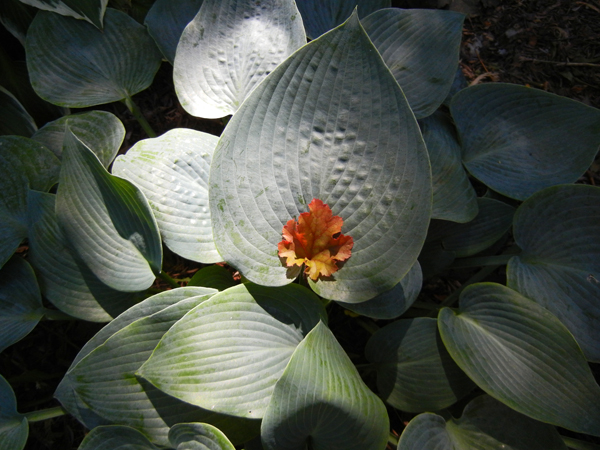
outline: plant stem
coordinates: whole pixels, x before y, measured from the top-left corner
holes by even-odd
[[[158,136],[157,135],[148,122],[137,105],[132,98],[128,96],[122,101],[126,106],[150,138],[154,138]]]
[[[600,450],[600,446],[595,444],[583,441],[569,437],[561,436],[561,437],[564,442],[570,449],[577,450]]]
[[[62,406],[56,406],[56,407],[25,413],[24,415],[30,423],[46,420],[53,418],[69,414]]]
[[[43,312],[44,314],[44,318],[47,320],[70,320],[68,321],[79,320],[61,311],[57,310],[50,309],[44,308]]]
[[[165,271],[161,271],[158,275],[159,277],[169,284],[172,288],[176,288],[180,287],[180,286],[177,281],[168,275]]]
[[[388,443],[392,445],[393,447],[397,447],[399,441],[398,437],[391,433],[389,433],[388,439]]]

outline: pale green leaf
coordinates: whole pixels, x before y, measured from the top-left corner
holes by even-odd
[[[23,3],[44,10],[53,12],[65,16],[67,16],[87,21],[99,29],[103,28],[102,20],[109,0],[19,0]]]
[[[297,2],[299,10],[302,16],[307,36],[311,39],[315,39],[321,35],[343,23],[352,13],[356,7],[361,18],[364,17],[377,10],[391,7],[391,0],[357,0],[349,2],[344,0],[301,0]]]
[[[377,385],[380,397],[396,408],[405,411],[418,412],[440,410],[453,404],[472,390],[475,386],[471,381],[459,368],[449,355],[439,337],[436,320],[432,318],[416,318],[400,320],[387,325],[375,333],[367,343],[365,350],[366,357],[373,365],[377,373]]]
[[[94,152],[106,169],[116,156],[125,137],[125,129],[121,121],[112,113],[104,111],[90,111],[80,114],[65,116],[47,124],[35,132],[32,138],[49,148],[57,157],[61,158],[66,131],[69,129],[74,134],[90,149]]]
[[[29,334],[42,318],[44,314],[40,292],[33,269],[22,257],[14,256],[0,270],[0,352]]]
[[[6,89],[0,86],[0,135],[17,135],[26,137],[30,137],[37,129],[34,119],[29,114],[17,99]]]
[[[117,290],[132,292],[144,290],[150,286],[161,269],[162,249],[157,225],[147,201],[141,191],[128,181],[111,175],[104,168],[96,156],[75,136],[70,132],[65,135],[65,145],[63,149],[63,161],[56,201],[57,219],[69,243],[94,274],[105,284]]]
[[[178,450],[235,450],[235,448],[226,436],[217,428],[209,424],[197,423],[180,423],[173,426],[169,433],[169,440],[172,446]]]
[[[124,155],[117,157],[112,170],[114,174],[129,180],[140,188],[147,198],[155,216],[163,240],[169,249],[187,259],[204,263],[212,263],[222,261],[213,241],[208,194],[208,178],[213,152],[218,140],[216,136],[194,130],[180,128],[169,131],[157,138],[143,140],[138,142]]]
[[[28,438],[29,426],[26,417],[18,413],[17,408],[15,395],[9,383],[0,375],[0,405],[3,405],[0,409],[0,450],[20,450],[24,449]]]
[[[181,0],[177,1],[169,0],[156,0],[146,15],[144,22],[148,29],[149,33],[152,37],[165,58],[172,64],[174,62],[177,46],[183,31],[190,21],[194,18],[202,4],[203,0]]]
[[[428,9],[408,9],[390,8],[374,12],[361,21],[370,38],[401,87],[416,117],[423,118],[433,114],[439,107],[447,96],[453,83],[458,66],[460,45],[462,36],[462,27],[465,15],[456,12]]]
[[[147,362],[139,369],[139,374],[159,389],[174,397],[209,410],[246,418],[262,418],[274,387],[296,347],[303,338],[320,320],[325,318],[325,311],[318,297],[307,289],[296,284],[277,288],[269,288],[247,283],[222,291],[192,311],[170,329]]]
[[[364,384],[353,364],[326,325],[320,322],[298,346],[275,388],[261,427],[261,436],[265,450],[304,450],[308,445],[315,450],[365,450],[382,450],[386,447],[389,430],[389,421],[384,403]]]
[[[29,190],[28,201],[28,217],[29,221],[28,242],[29,246],[28,259],[35,270],[40,283],[42,294],[60,310],[74,317],[84,320],[96,322],[108,322],[138,301],[137,295],[115,290],[102,283],[76,254],[72,252],[62,231],[57,222],[55,210],[55,195]]]
[[[160,450],[160,448],[154,445],[144,434],[137,430],[126,426],[114,425],[108,426],[98,426],[91,430],[85,437],[78,448],[78,450]]]
[[[536,419],[578,432],[600,436],[600,388],[595,381],[585,358],[574,338],[564,325],[547,310],[516,292],[499,284],[489,283],[479,283],[467,287],[461,294],[459,311],[455,312],[447,308],[441,310],[438,318],[439,328],[443,341],[452,357],[462,369],[480,388],[517,411]]]
[[[209,196],[215,243],[222,257],[250,280],[261,284],[275,286],[290,283],[292,279],[278,255],[277,245],[282,239],[282,230],[287,221],[300,215],[314,198],[320,199],[345,221],[341,232],[354,238],[353,254],[332,277],[309,283],[320,296],[333,300],[356,303],[367,300],[394,287],[412,267],[424,240],[431,210],[431,182],[428,156],[416,121],[400,89],[354,16],[342,26],[303,47],[286,60],[256,88],[228,124],[217,146],[211,167]]]
[[[197,15],[185,28],[178,45],[174,63],[174,80],[176,92],[182,106],[192,115],[207,118],[218,118],[233,114],[248,95],[274,68],[307,41],[298,9],[293,0],[265,0],[258,2],[251,0],[204,0]]]
[[[543,188],[558,184],[574,182],[587,170],[597,153],[600,143],[600,110],[585,105],[577,101],[539,90],[510,84],[491,83],[474,86],[464,89],[455,95],[451,103],[451,112],[458,130],[463,149],[463,160],[468,172],[494,190],[508,197],[523,200]]]
[[[474,219],[478,211],[476,193],[462,164],[461,148],[457,138],[456,131],[449,119],[444,113],[436,112],[436,113],[420,121],[421,130],[427,147],[431,163],[433,191],[433,197],[432,218],[463,223]]]
[[[406,275],[395,287],[388,291],[378,295],[372,299],[361,303],[356,303],[336,302],[341,306],[349,310],[361,315],[377,319],[393,319],[400,316],[409,309],[420,293],[422,286],[423,277],[420,265],[417,261]]]
[[[507,267],[508,285],[552,312],[562,321],[576,338],[588,360],[600,362],[600,275],[600,188],[586,185],[562,185],[545,189],[531,197],[520,206],[514,218],[514,239],[523,252],[511,259]]]
[[[128,98],[145,89],[150,85],[161,62],[161,55],[145,28],[123,12],[107,8],[104,22],[104,29],[100,31],[88,23],[41,10],[36,16],[28,31],[26,45],[27,66],[33,87],[40,97],[54,104],[73,107],[84,107],[107,103]]]

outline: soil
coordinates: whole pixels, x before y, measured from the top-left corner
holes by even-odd
[[[498,2],[488,1],[469,3],[476,6],[477,13],[466,19],[461,54],[460,66],[469,84],[493,82],[507,82],[530,86],[572,98],[600,109],[600,0],[573,1],[517,0]],[[20,412],[52,407],[59,405],[52,397],[55,388],[80,348],[100,329],[102,325],[83,322],[60,322],[44,321],[28,336],[0,354],[0,372],[14,387]],[[160,134],[172,128],[186,127],[219,135],[223,128],[222,120],[204,120],[191,117],[181,107],[174,92],[171,80],[172,68],[165,62],[151,87],[134,98],[154,129]],[[30,450],[60,449],[65,450],[77,449],[85,433],[84,428],[70,415],[30,424],[30,437],[26,448]],[[105,107],[121,118],[127,130],[123,151],[146,135],[124,106],[117,103]],[[172,274],[182,272],[191,273],[200,266],[170,254],[166,263]],[[428,288],[432,296],[444,295],[455,288],[453,280],[432,280]],[[579,182],[600,186],[600,160],[599,158]],[[340,339],[351,353],[360,353],[360,348],[353,348],[353,337],[340,335]],[[332,327],[338,324],[340,330],[346,328],[347,316],[339,315],[332,318]],[[407,417],[394,412],[392,419],[399,433]],[[598,439],[578,436],[600,444]],[[446,9],[456,3],[444,2]]]

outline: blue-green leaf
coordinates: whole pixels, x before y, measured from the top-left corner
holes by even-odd
[[[63,161],[56,203],[57,219],[69,243],[94,274],[105,284],[117,290],[132,292],[144,290],[150,286],[161,269],[162,255],[162,248],[157,224],[146,199],[140,190],[128,181],[109,174],[94,154],[75,136],[70,132],[65,137],[65,145],[63,149]]]
[[[306,43],[306,38],[298,10],[293,0],[265,0],[258,2],[251,0],[204,0],[197,15],[185,28],[178,45],[174,65],[174,81],[177,95],[182,105],[191,115],[208,118],[218,118],[233,114],[248,95],[274,68],[296,50]]]
[[[520,200],[524,200],[541,189],[557,184],[574,182],[587,170],[597,153],[600,143],[600,110],[570,99],[527,87],[500,83],[488,83],[464,89],[455,95],[451,103],[451,112],[459,133],[463,149],[463,161],[468,171],[475,177],[496,191],[506,196]]]
[[[73,107],[86,107],[126,99],[147,88],[151,83],[162,59],[161,55],[145,28],[125,13],[107,8],[102,31],[85,22],[43,11],[38,12],[28,31],[26,45],[27,66],[33,87],[40,97],[54,104]]]
[[[169,433],[169,440],[172,446],[178,450],[235,450],[235,448],[226,436],[217,428],[209,424],[197,423],[180,423],[173,426]]]
[[[9,383],[0,375],[0,405],[3,405],[0,409],[0,450],[20,450],[24,449],[28,437],[29,427],[26,417],[18,413],[17,408],[15,395]]]
[[[600,275],[600,188],[582,185],[562,185],[545,189],[533,195],[519,207],[514,219],[514,236],[516,244],[524,251],[510,260],[507,269],[508,285],[549,310],[562,321],[576,338],[588,360],[600,362]]]
[[[43,10],[50,11],[64,16],[68,16],[87,21],[102,30],[103,24],[103,20],[108,0],[20,0],[21,2]]]
[[[222,261],[213,241],[208,194],[208,182],[211,160],[218,138],[212,135],[189,129],[178,128],[170,131],[157,138],[143,140],[138,142],[124,155],[118,157],[113,166],[112,173],[129,180],[140,188],[147,198],[156,218],[163,241],[172,251],[188,259],[205,263],[212,263]]]
[[[587,362],[576,341],[564,325],[546,309],[506,287],[492,283],[479,283],[467,287],[461,294],[459,312],[445,308],[440,311],[438,322],[442,339],[452,357],[462,369],[480,388],[517,411],[541,421],[557,425],[578,432],[600,436],[600,388],[595,381]]]
[[[78,450],[160,450],[160,448],[154,445],[144,434],[137,430],[126,426],[116,425],[99,426],[92,429],[85,437],[78,448]]]
[[[37,129],[34,119],[29,114],[13,94],[0,85],[0,135],[17,135],[26,137],[30,137]]]

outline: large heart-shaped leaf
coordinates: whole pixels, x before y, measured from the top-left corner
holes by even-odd
[[[103,20],[108,0],[19,0],[23,3],[40,9],[53,12],[64,16],[68,16],[87,21],[102,30],[103,26]]]
[[[482,395],[474,399],[465,407],[462,417],[458,419],[449,417],[446,421],[443,417],[428,413],[417,416],[407,426],[400,439],[397,450],[562,450],[566,450],[566,446],[557,431],[553,426],[536,421],[517,412],[488,396]]]
[[[141,191],[134,185],[128,181],[109,174],[94,154],[75,136],[69,130],[65,137],[65,145],[63,149],[63,161],[56,201],[57,218],[66,238],[79,256],[96,276],[105,284],[117,290],[132,292],[144,290],[150,286],[161,269],[162,249],[157,225],[147,201]]]
[[[465,15],[451,11],[424,9],[407,9],[391,8],[377,11],[361,20],[369,36],[404,92],[411,107],[417,118],[427,117],[437,110],[447,96],[454,80],[459,58],[459,52],[462,35],[462,26]]]
[[[600,362],[600,265],[600,188],[582,185],[563,185],[545,189],[531,197],[520,206],[514,218],[514,237],[517,244],[524,252],[514,257],[508,263],[508,286],[514,289],[543,306],[559,317],[576,338],[588,360]]]
[[[57,222],[55,210],[55,195],[30,190],[28,198],[28,212],[29,222],[28,241],[29,247],[28,258],[36,272],[43,295],[60,310],[74,317],[84,320],[98,322],[108,322],[138,301],[137,295],[115,290],[102,283],[76,254],[72,252],[62,231]]]
[[[217,118],[233,114],[248,95],[275,67],[307,41],[298,10],[293,0],[265,0],[258,2],[251,0],[204,0],[197,15],[185,28],[178,45],[174,65],[174,81],[177,94],[182,106],[192,115],[207,118]]]
[[[48,12],[42,11],[37,14],[28,31],[26,43],[27,64],[33,87],[40,97],[54,104],[75,107],[84,107],[107,103],[128,98],[145,89],[150,85],[161,62],[161,54],[144,27],[123,12],[107,8],[104,22],[104,29],[100,31],[88,23]]]
[[[0,450],[20,450],[24,449],[28,437],[29,427],[26,417],[18,413],[17,408],[15,395],[9,383],[0,375],[0,404],[3,406],[0,409]]]
[[[106,169],[116,156],[125,136],[125,129],[122,123],[114,114],[104,111],[91,111],[80,114],[65,116],[47,124],[35,132],[32,138],[49,148],[57,157],[61,158],[65,136],[68,129],[90,149],[94,152]]]
[[[30,187],[42,191],[47,191],[57,181],[60,162],[49,150],[40,144],[28,138],[16,136],[0,136],[0,268],[7,261],[26,237],[28,232],[27,195]]]
[[[214,245],[208,200],[208,178],[213,152],[218,140],[216,136],[194,130],[180,129],[172,130],[157,138],[139,141],[124,155],[118,157],[113,166],[113,174],[126,178],[138,186],[147,197],[155,216],[164,243],[174,252],[188,259],[205,263],[214,263],[222,260]]]
[[[320,322],[298,346],[276,386],[261,426],[261,437],[265,450],[294,449],[305,449],[310,441],[310,448],[322,450],[327,449],[361,450],[365,449],[382,450],[386,447],[389,430],[389,421],[384,404],[364,383],[353,364],[326,325]]]
[[[165,58],[173,64],[175,57],[177,46],[183,31],[188,24],[196,15],[204,0],[180,0],[176,2],[172,0],[156,0],[146,15],[144,22],[148,29],[149,33],[152,37]]]
[[[446,115],[440,111],[420,121],[421,130],[428,150],[431,163],[433,192],[432,218],[463,223],[474,219],[478,211],[476,193],[462,164],[461,148],[456,135],[456,130]]]
[[[460,297],[460,310],[456,312],[446,308],[441,310],[438,318],[439,328],[443,341],[452,357],[457,363],[477,385],[489,394],[516,410],[535,419],[579,432],[600,436],[600,387],[596,383],[585,358],[574,338],[564,325],[547,310],[516,292],[499,284],[489,283],[480,283],[466,287]]]
[[[354,303],[365,301],[393,288],[412,267],[423,242],[431,210],[431,182],[428,156],[416,121],[400,89],[354,15],[342,26],[301,48],[283,63],[256,88],[228,124],[217,146],[211,167],[209,195],[214,239],[220,254],[250,280],[265,285],[284,285],[292,281],[278,254],[284,223],[306,211],[313,197],[321,200],[345,221],[341,232],[354,238],[353,254],[333,276],[310,282],[312,289],[325,298]]]
[[[451,103],[451,112],[459,133],[463,149],[463,161],[468,171],[475,177],[496,191],[512,198],[523,200],[543,188],[558,184],[574,182],[588,169],[598,150],[600,143],[600,111],[573,100],[535,89],[509,84],[491,83],[466,88],[455,95]]]
[[[378,295],[373,299],[360,303],[354,303],[336,302],[340,305],[349,310],[361,315],[377,319],[393,319],[401,315],[408,310],[417,298],[422,288],[423,277],[420,265],[417,261],[407,274],[395,287],[388,291]]]
[[[0,135],[17,135],[26,137],[30,137],[37,129],[34,119],[29,114],[17,99],[6,89],[0,86]]]
[[[365,351],[366,357],[374,366],[377,373],[377,384],[380,397],[396,408],[405,411],[418,412],[440,410],[453,404],[474,388],[472,381],[463,373],[452,359],[443,345],[438,333],[436,320],[431,318],[416,318],[396,321],[382,328],[374,334],[368,342]]]
[[[325,311],[319,299],[309,290],[298,285],[270,288],[245,283],[223,291],[192,311],[170,329],[147,362],[139,369],[139,374],[161,390],[174,397],[209,410],[247,418],[262,418],[269,402],[275,383],[281,375],[292,354],[302,339],[320,320],[325,318]]]
[[[0,271],[0,351],[20,340],[31,332],[44,315],[44,310],[40,292],[33,269],[24,259],[19,256],[15,256],[5,264]]]
[[[155,313],[127,325],[111,336],[103,343],[83,357],[68,373],[75,392],[91,410],[114,423],[129,425],[142,431],[155,442],[165,445],[168,441],[167,436],[169,426],[182,421],[199,421],[217,424],[227,433],[232,433],[238,440],[248,438],[247,424],[242,421],[189,405],[178,400],[137,379],[135,373],[148,358],[160,340],[170,327],[189,311],[209,298],[213,293],[186,299]]]
[[[377,10],[391,7],[391,0],[358,0],[350,2],[342,0],[302,0],[297,2],[299,10],[302,16],[307,35],[310,39],[314,39],[343,23],[352,13],[355,7],[362,18]]]

